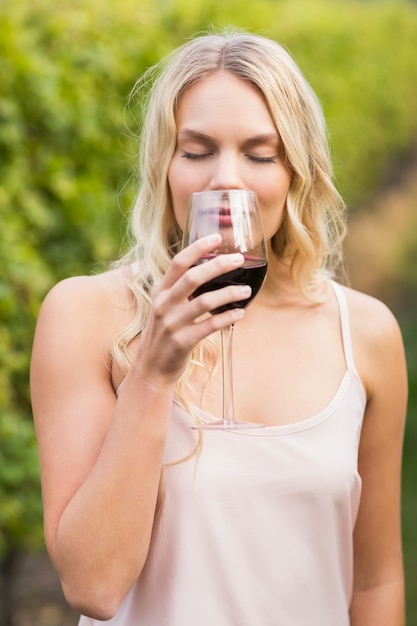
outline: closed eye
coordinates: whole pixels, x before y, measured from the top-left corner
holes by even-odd
[[[256,163],[276,163],[276,157],[260,157],[253,155],[249,154],[245,155],[248,159]]]
[[[196,161],[205,159],[206,158],[212,156],[213,153],[209,152],[209,153],[198,154],[189,152],[185,152],[182,154],[182,158],[184,158],[192,160],[196,160]]]

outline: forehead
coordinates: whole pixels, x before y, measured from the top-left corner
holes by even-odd
[[[183,124],[198,123],[204,120],[215,122],[220,126],[226,115],[229,119],[233,116],[236,122],[240,121],[250,126],[251,122],[258,127],[261,123],[269,132],[274,125],[262,92],[255,86],[226,71],[220,71],[200,80],[186,89],[180,97],[176,113],[177,126],[180,128]]]

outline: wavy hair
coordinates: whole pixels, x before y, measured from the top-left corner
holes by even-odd
[[[127,254],[118,262],[118,266],[134,265],[135,270],[129,273],[127,279],[136,303],[136,316],[115,343],[114,358],[128,368],[127,347],[131,339],[141,332],[148,316],[154,290],[159,284],[180,244],[182,234],[175,220],[168,183],[168,171],[176,146],[177,131],[175,116],[181,96],[190,86],[219,71],[225,71],[259,89],[282,141],[285,161],[291,175],[285,218],[273,241],[273,248],[276,254],[291,266],[292,274],[301,292],[311,301],[320,301],[317,286],[333,275],[342,262],[342,242],[345,235],[344,203],[332,182],[332,171],[324,119],[318,99],[296,64],[283,47],[271,40],[255,34],[228,29],[218,33],[205,34],[190,40],[144,74],[135,85],[130,100],[139,98],[144,109],[140,146],[139,171],[140,177],[138,193],[131,216],[132,245]],[[206,342],[192,354],[190,366],[202,364],[202,350],[208,350]],[[205,360],[216,360],[213,351],[209,349]],[[180,386],[188,379],[188,369],[180,382]]]

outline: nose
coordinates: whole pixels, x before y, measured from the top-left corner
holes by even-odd
[[[228,189],[243,189],[245,188],[238,156],[229,152],[227,152],[218,155],[213,161],[213,167],[210,180],[209,189],[211,190]]]

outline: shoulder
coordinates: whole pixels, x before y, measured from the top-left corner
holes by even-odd
[[[54,302],[58,302],[62,299],[73,298],[87,300],[92,304],[101,298],[112,297],[115,293],[120,295],[125,287],[122,270],[110,270],[99,274],[93,275],[75,276],[63,279],[51,288],[45,299],[44,303]]]
[[[129,322],[133,313],[133,300],[122,270],[112,270],[97,275],[87,276],[78,276],[65,279],[56,284],[46,296],[40,310],[37,327],[37,335],[41,334],[47,335],[49,340],[65,336],[67,340],[76,339],[95,339],[101,343],[110,344],[123,326]]]
[[[353,332],[367,342],[379,341],[383,337],[392,336],[397,339],[400,335],[400,331],[398,321],[388,306],[380,300],[374,297],[342,285],[342,287],[347,301],[351,326]]]
[[[93,276],[80,276],[68,278],[57,283],[50,291],[44,300],[39,314],[34,338],[31,361],[31,378],[34,387],[43,388],[43,381],[48,381],[58,387],[62,386],[64,381],[71,382],[72,388],[83,387],[89,380],[89,387],[107,384],[112,367],[112,356],[114,341],[132,320],[135,313],[134,301],[124,274],[124,270],[112,270]]]
[[[51,288],[42,305],[41,313],[51,311],[55,313],[59,310],[63,315],[67,311],[69,315],[76,315],[84,318],[90,313],[95,313],[99,312],[103,315],[112,315],[115,311],[128,309],[130,304],[129,290],[122,271],[118,270],[111,270],[100,274],[88,276],[77,276],[64,279]]]
[[[368,389],[372,389],[378,380],[388,373],[394,366],[405,372],[405,362],[404,349],[400,327],[396,318],[388,306],[378,299],[374,297],[344,286],[342,288],[344,292],[348,306],[353,348],[358,369]]]

